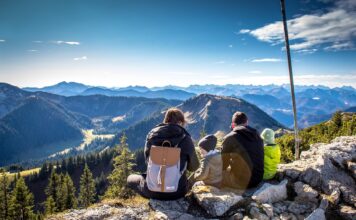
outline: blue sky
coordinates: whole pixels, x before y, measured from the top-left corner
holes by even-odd
[[[0,81],[20,86],[45,86],[64,81],[73,81],[93,85],[116,87],[132,85],[159,86],[171,84],[182,86],[193,84],[279,84],[288,82],[287,66],[283,40],[279,0],[236,0],[232,1],[220,0],[182,0],[178,1],[166,0],[93,0],[0,0]],[[287,1],[287,14],[291,41],[293,65],[296,84],[321,84],[331,86],[350,85],[356,87],[356,0],[301,0],[299,1]]]

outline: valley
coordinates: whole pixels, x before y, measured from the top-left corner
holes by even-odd
[[[75,153],[79,153],[87,151],[91,151],[100,150],[102,149],[88,149],[88,148],[93,142],[97,140],[104,141],[113,139],[115,136],[115,134],[94,134],[94,129],[91,129],[87,130],[82,130],[83,138],[82,142],[79,146],[75,146],[67,148],[61,151],[51,155],[46,159],[52,159],[59,158],[59,157],[72,155]]]

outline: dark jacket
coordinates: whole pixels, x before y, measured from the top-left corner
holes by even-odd
[[[180,169],[182,171],[186,165],[188,171],[194,171],[199,168],[199,161],[195,151],[194,145],[190,135],[184,128],[178,125],[172,124],[159,124],[148,133],[144,150],[146,163],[148,163],[150,149],[152,145],[156,145],[161,146],[163,141],[167,140],[171,142],[172,146],[178,145],[179,148],[181,148],[180,163],[181,166]],[[150,192],[150,198],[165,200],[170,200],[177,199],[182,197],[186,194],[188,190],[187,177],[185,172],[180,179],[177,192],[171,193]]]
[[[237,126],[228,134],[224,138],[222,149],[223,166],[223,170],[226,170],[229,165],[231,166],[231,171],[234,176],[237,183],[240,187],[255,187],[262,181],[264,172],[264,158],[263,141],[260,136],[256,130],[248,126]]]

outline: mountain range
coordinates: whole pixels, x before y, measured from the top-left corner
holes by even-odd
[[[63,96],[40,91],[32,92],[23,90],[19,88],[2,82],[0,88],[0,129],[0,147],[1,151],[0,166],[21,161],[40,159],[66,149],[76,147],[81,143],[85,143],[85,147],[94,151],[102,149],[108,146],[114,146],[124,132],[128,137],[128,142],[132,150],[138,149],[142,147],[148,131],[162,121],[165,109],[176,105],[183,110],[188,120],[187,129],[196,141],[199,137],[200,132],[213,133],[219,131],[228,132],[232,114],[237,110],[246,112],[250,119],[250,124],[260,130],[266,127],[270,127],[274,129],[285,127],[256,106],[240,98],[203,94],[192,97],[183,102],[179,100],[156,98],[93,95]],[[95,142],[93,147],[91,141],[87,142],[84,130],[92,129],[95,135],[104,134],[114,134],[117,136],[112,140]]]
[[[158,98],[128,97],[112,97],[100,95],[84,96],[71,96],[67,97],[43,92],[29,92],[5,83],[0,83],[0,166],[11,163],[15,163],[28,160],[38,159],[68,148],[78,146],[83,140],[83,130],[94,129],[94,133],[114,134],[127,127],[140,121],[158,111],[163,110],[171,106],[175,106],[182,102],[175,100],[170,100]]]
[[[186,87],[173,86],[155,87],[150,88],[142,86],[132,86],[120,88],[111,88],[87,86],[83,84],[70,82],[62,82],[56,85],[40,88],[23,88],[27,91],[42,91],[66,96],[71,95],[91,95],[98,94],[110,96],[118,96],[139,97],[158,98],[175,99],[183,101],[200,94],[211,94],[241,98],[251,103],[256,105],[271,116],[287,127],[293,128],[293,116],[291,102],[290,90],[288,85],[267,85],[263,86],[247,85],[235,85],[231,84],[225,85],[193,85]],[[352,87],[331,88],[324,86],[302,86],[296,85],[295,88],[299,127],[303,128],[315,124],[319,123],[326,119],[334,112],[338,110],[344,110],[351,107],[356,106],[356,90]]]
[[[196,95],[192,93],[177,89],[172,89],[166,88],[158,90],[150,90],[149,88],[140,86],[131,86],[123,88],[111,88],[88,86],[80,83],[70,82],[62,82],[55,85],[41,88],[28,87],[23,89],[27,91],[34,92],[40,91],[59,95],[66,96],[70,96],[81,95],[85,96],[90,95],[95,95],[118,96],[137,97],[156,98],[160,98],[181,100],[185,100]]]

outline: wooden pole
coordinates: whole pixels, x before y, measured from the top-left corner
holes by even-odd
[[[294,125],[295,145],[295,159],[299,159],[299,146],[298,131],[297,114],[295,97],[294,86],[293,74],[292,67],[290,51],[289,41],[287,24],[286,19],[285,4],[285,0],[280,0],[281,4],[281,8],[283,23],[284,31],[285,43],[287,55],[288,67],[289,73],[290,85],[292,101],[293,111],[294,121]]]

